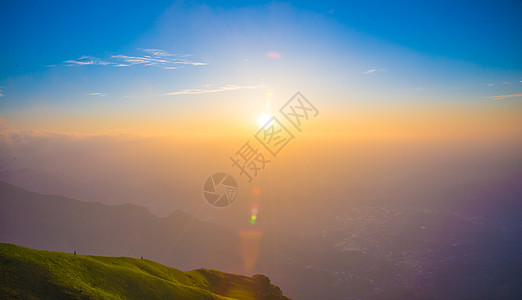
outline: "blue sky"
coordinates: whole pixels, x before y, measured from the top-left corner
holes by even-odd
[[[219,100],[242,97],[263,98],[266,89],[273,90],[284,99],[296,90],[331,101],[331,106],[345,108],[351,105],[385,105],[427,101],[441,102],[505,100],[519,102],[522,89],[522,1],[516,1],[346,1],[295,2],[229,1],[224,2],[162,1],[147,2],[129,1],[95,1],[87,3],[80,1],[3,1],[0,5],[0,52],[0,116],[19,126],[36,113],[67,116],[96,113],[103,109],[108,114],[126,114],[130,116],[147,110],[152,114],[170,110],[183,113],[211,98]],[[503,95],[516,95],[511,97],[487,98]]]

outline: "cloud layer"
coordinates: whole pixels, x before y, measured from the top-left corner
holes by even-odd
[[[503,95],[492,96],[488,97],[489,99],[496,100],[500,100],[508,98],[518,97],[522,97],[522,93],[520,94]]]
[[[166,96],[179,95],[194,94],[213,93],[220,92],[237,90],[244,89],[256,89],[262,87],[261,85],[255,86],[245,86],[229,85],[225,85],[227,86],[215,87],[217,88],[203,89],[186,89],[163,94],[161,95]]]
[[[108,58],[103,59],[91,56],[85,55],[73,60],[67,60],[63,62],[66,66],[73,66],[96,65],[120,67],[126,67],[138,65],[160,67],[164,69],[176,69],[182,66],[188,66],[186,65],[195,66],[206,65],[206,63],[192,60],[190,59],[191,55],[183,55],[170,53],[166,51],[158,49],[137,49],[144,55],[138,55],[134,56],[121,54],[113,55]]]
[[[107,94],[105,93],[97,92],[93,92],[88,95],[93,96],[107,97]]]

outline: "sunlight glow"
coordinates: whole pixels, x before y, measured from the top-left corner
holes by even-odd
[[[257,121],[259,126],[263,127],[263,126],[267,124],[271,118],[271,115],[267,114],[268,113],[264,113],[259,116]]]

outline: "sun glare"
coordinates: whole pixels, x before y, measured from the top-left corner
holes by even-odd
[[[271,115],[267,114],[268,113],[264,113],[259,116],[257,121],[259,126],[263,127],[263,126],[267,124],[271,118]]]

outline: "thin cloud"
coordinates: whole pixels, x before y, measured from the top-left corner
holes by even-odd
[[[486,97],[489,99],[496,100],[500,100],[508,98],[518,97],[522,97],[522,93],[518,94],[505,95],[501,95]]]
[[[370,74],[375,72],[379,72],[386,71],[386,69],[384,68],[373,68],[369,69],[363,72],[363,74]]]
[[[0,87],[0,98],[4,96],[3,91],[3,87]]]
[[[237,90],[244,89],[256,89],[262,87],[261,85],[255,86],[241,86],[231,85],[227,85],[225,86],[208,89],[186,89],[178,91],[162,94],[162,96],[183,95],[197,94],[212,93]]]
[[[83,65],[109,65],[114,63],[107,61],[98,58],[85,55],[75,60],[67,60],[63,62],[68,65],[66,66]]]
[[[105,93],[97,92],[93,92],[88,95],[94,96],[107,97],[107,94]]]
[[[186,55],[170,53],[166,51],[158,49],[137,49],[146,55],[127,55],[123,54],[113,55],[105,59],[84,55],[77,59],[73,60],[67,60],[63,62],[67,66],[103,65],[107,65],[117,67],[128,67],[137,65],[159,67],[169,70],[175,69],[185,65],[197,66],[206,65],[207,63],[189,59],[192,55]]]
[[[270,51],[265,53],[265,56],[272,59],[278,59],[282,58],[282,54],[278,52],[272,51]]]
[[[146,53],[156,56],[173,56],[173,54],[171,54],[163,50],[159,49],[141,49],[141,48],[137,50],[140,50]]]

